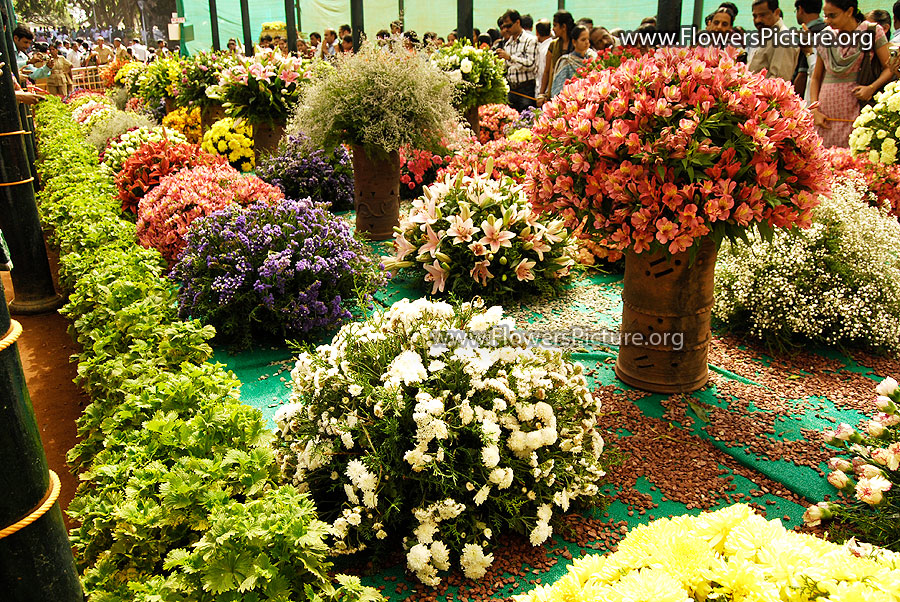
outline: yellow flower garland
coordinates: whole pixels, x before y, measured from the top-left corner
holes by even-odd
[[[212,126],[203,136],[202,149],[207,152],[225,157],[233,167],[243,172],[250,172],[255,166],[255,157],[253,149],[253,128],[245,121],[236,121],[231,118],[225,118],[216,122]]]

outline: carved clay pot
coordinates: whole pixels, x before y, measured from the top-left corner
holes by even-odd
[[[356,211],[356,230],[371,240],[386,240],[393,237],[393,228],[399,225],[400,156],[397,151],[390,153],[387,158],[374,160],[367,156],[362,146],[353,145],[352,149],[354,173],[354,200]]]

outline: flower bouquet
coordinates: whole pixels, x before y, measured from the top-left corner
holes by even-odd
[[[868,200],[871,205],[886,208],[890,214],[900,217],[900,165],[893,163],[885,163],[878,161],[872,161],[867,153],[853,155],[851,150],[843,148],[832,148],[825,150],[829,160],[833,178],[849,176],[854,171],[868,188]]]
[[[128,131],[110,142],[104,151],[101,158],[103,168],[114,176],[119,173],[126,159],[134,154],[141,145],[147,142],[157,142],[165,140],[173,144],[187,143],[186,138],[180,133],[162,126],[155,126],[151,127],[142,127]]]
[[[68,105],[69,109],[73,112],[73,118],[75,109],[90,101],[104,102],[111,105],[112,101],[103,93],[81,88],[77,88],[63,99],[63,102]]]
[[[865,106],[854,122],[849,141],[850,147],[854,154],[860,155],[865,154],[873,164],[877,162],[888,164],[897,163],[898,141],[900,137],[900,82],[894,81],[885,86],[883,90],[874,95],[875,104]]]
[[[588,555],[575,560],[568,573],[553,584],[541,585],[526,594],[514,596],[515,602],[540,602],[578,600],[681,602],[696,600],[762,601],[795,600],[892,600],[900,574],[900,555],[863,545],[840,546],[807,534],[796,533],[785,528],[779,519],[768,521],[746,505],[733,505],[711,513],[664,518],[633,528],[612,554]]]
[[[268,183],[278,186],[284,193],[287,198],[296,199],[308,198],[315,202],[328,202],[332,211],[343,211],[353,208],[353,171],[350,158],[343,146],[336,146],[333,151],[312,148],[306,136],[299,134],[295,136],[288,136],[279,146],[276,153],[264,156],[256,170],[256,175]]]
[[[177,105],[181,107],[205,107],[218,101],[208,95],[207,91],[209,87],[218,85],[221,72],[225,69],[236,65],[237,60],[229,55],[209,52],[200,52],[182,61],[180,77],[172,87]]]
[[[357,301],[357,294],[384,283],[378,262],[367,256],[362,244],[354,239],[347,222],[331,214],[325,205],[304,200],[282,200],[274,204],[257,203],[244,208],[234,205],[193,222],[186,236],[186,246],[171,276],[182,284],[179,294],[179,312],[183,318],[194,317],[214,326],[218,336],[245,348],[257,334],[271,335],[279,339],[315,336],[351,317],[349,306]]]
[[[877,413],[865,425],[865,432],[859,432],[850,425],[842,422],[836,429],[826,429],[824,436],[827,444],[840,450],[848,457],[832,457],[827,464],[832,471],[827,478],[829,483],[841,492],[838,501],[824,502],[808,507],[803,518],[808,525],[815,526],[826,520],[836,521],[867,542],[900,552],[900,462],[900,413],[897,408],[900,403],[900,387],[895,379],[888,377],[875,387]]]
[[[180,133],[184,135],[188,142],[192,144],[200,144],[202,136],[200,120],[200,107],[191,108],[179,107],[174,111],[167,114],[162,121],[162,125]]]
[[[756,229],[770,239],[775,228],[809,227],[819,194],[827,188],[825,156],[811,114],[786,80],[767,79],[735,61],[735,49],[667,47],[625,62],[616,69],[594,71],[566,86],[561,94],[546,104],[533,130],[534,167],[527,176],[525,186],[537,209],[565,219],[568,226],[606,247],[626,253],[623,320],[625,337],[618,353],[617,375],[629,384],[652,392],[675,393],[697,390],[708,381],[707,355],[716,251],[723,238],[748,240],[747,231]],[[669,334],[684,333],[683,347],[661,343]],[[634,344],[637,339],[651,341],[650,345]]]
[[[520,115],[517,110],[505,104],[492,104],[479,106],[478,110],[480,122],[480,128],[478,134],[478,139],[481,143],[485,143],[491,140],[498,140],[504,137],[504,129],[519,119]]]
[[[403,147],[399,150],[401,163],[400,190],[400,196],[404,199],[415,199],[422,195],[423,188],[432,184],[436,180],[439,171],[450,157],[450,151],[443,149],[437,152],[413,149],[409,147]]]
[[[501,299],[524,293],[547,293],[566,284],[573,262],[569,236],[561,221],[536,214],[521,189],[511,179],[493,180],[487,175],[465,176],[459,175],[425,188],[423,197],[413,202],[412,212],[402,220],[394,241],[395,256],[386,262],[387,269],[411,269],[424,287],[431,283],[431,295],[451,292],[466,300],[478,296],[493,299]]]
[[[103,96],[104,100],[88,96],[84,96],[82,101],[72,110],[72,118],[74,122],[82,126],[83,131],[89,132],[93,123],[100,117],[96,116],[93,117],[93,121],[89,121],[95,113],[104,113],[111,114],[115,109],[110,101]]]
[[[505,76],[505,62],[489,49],[478,49],[461,40],[457,40],[454,44],[440,48],[431,56],[431,63],[442,71],[446,72],[456,87],[455,105],[462,111],[479,106],[498,103],[505,103],[509,89]]]
[[[114,81],[115,85],[125,89],[129,96],[136,96],[139,92],[139,83],[141,75],[147,70],[147,64],[140,61],[128,61],[122,65],[115,74]]]
[[[166,140],[143,143],[131,156],[126,159],[115,180],[123,212],[137,213],[139,202],[148,192],[159,184],[162,178],[174,172],[195,167],[199,165],[212,165],[224,163],[224,158],[203,152],[199,147],[189,144],[173,144]]]
[[[230,117],[246,120],[255,125],[264,123],[271,124],[285,121],[298,101],[302,83],[310,77],[307,73],[309,62],[299,58],[282,56],[273,52],[262,52],[238,64],[226,67],[220,73],[218,83],[208,88],[209,97],[220,101]]]
[[[180,61],[175,58],[160,58],[148,64],[147,68],[140,76],[138,80],[138,88],[139,96],[150,106],[158,105],[162,100],[174,98],[174,87],[181,77],[181,68]]]
[[[172,173],[162,178],[158,186],[149,191],[139,202],[136,233],[141,245],[157,249],[171,265],[175,262],[186,244],[184,238],[191,223],[197,218],[226,208],[234,204],[247,205],[254,202],[273,203],[284,198],[280,190],[253,176],[244,176],[228,164],[202,165]]]
[[[253,142],[253,128],[249,123],[235,120],[227,117],[214,123],[212,127],[203,134],[202,148],[205,152],[225,157],[234,168],[246,173],[252,170],[255,164],[255,158]]]
[[[399,222],[400,148],[405,146],[421,150],[437,151],[450,133],[450,124],[456,124],[456,112],[451,103],[451,87],[445,76],[422,55],[365,43],[358,53],[339,56],[334,63],[336,68],[325,71],[306,87],[289,129],[290,133],[304,132],[314,147],[330,149],[344,142],[352,146],[356,212],[356,231],[376,240],[388,239]]]
[[[530,133],[530,131],[541,114],[541,109],[534,107],[528,107],[519,114],[518,118],[514,121],[505,125],[502,130],[504,135],[508,137],[522,130],[526,130]],[[519,134],[519,137],[524,137],[524,134]],[[530,135],[526,138],[530,140]]]
[[[494,560],[489,551],[495,530],[527,533],[533,546],[541,545],[551,534],[555,507],[564,512],[581,502],[593,502],[604,474],[603,440],[597,428],[599,402],[590,395],[582,368],[559,349],[525,348],[498,306],[485,311],[480,301],[455,307],[445,303],[403,299],[384,312],[377,312],[366,321],[343,326],[331,343],[300,354],[291,375],[291,403],[276,412],[276,456],[285,479],[313,495],[322,519],[333,523],[333,553],[350,553],[370,546],[390,550],[404,543],[407,565],[425,585],[440,583],[439,572],[458,564],[469,579],[480,579]]]

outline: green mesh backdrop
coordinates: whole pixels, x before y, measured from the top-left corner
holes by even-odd
[[[632,0],[628,3],[606,0],[566,0],[565,7],[575,18],[592,17],[595,24],[611,28],[635,29],[644,17],[655,15],[657,11],[657,0]],[[456,0],[404,0],[404,16],[405,29],[411,29],[421,34],[427,31],[434,31],[443,36],[456,27]],[[321,31],[326,27],[336,28],[341,24],[350,22],[350,0],[299,0],[299,28],[301,32]],[[557,0],[476,1],[474,3],[474,25],[483,31],[496,26],[496,19],[508,8],[515,8],[523,14],[531,14],[535,20],[552,17],[558,6]],[[186,44],[189,52],[212,48],[208,0],[179,0],[181,14],[186,20],[185,25],[193,25],[194,39]],[[364,0],[364,19],[366,32],[371,35],[400,17],[399,0]],[[242,42],[242,30],[239,0],[218,0],[217,7],[221,43],[223,47],[229,37]],[[284,0],[251,0],[250,5],[251,30],[255,40],[259,36],[262,22],[285,21]],[[746,28],[753,28],[750,5],[750,0],[735,1],[741,9],[736,23]],[[891,9],[892,0],[860,0],[860,7],[864,13],[876,8]],[[781,0],[786,23],[790,27],[797,26],[792,0]],[[681,22],[686,25],[692,21],[694,6],[693,0],[683,0]],[[702,15],[719,6],[720,0],[704,0]]]

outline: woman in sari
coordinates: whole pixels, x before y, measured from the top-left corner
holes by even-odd
[[[585,26],[577,26],[573,29],[574,51],[561,57],[555,65],[550,97],[555,97],[563,88],[566,81],[573,77],[586,60],[596,58],[597,54],[591,47],[589,31]]]
[[[826,25],[836,33],[841,32],[869,32],[872,38],[872,49],[867,52],[874,52],[882,67],[881,73],[873,83],[863,86],[856,82],[866,52],[859,46],[819,46],[817,50],[818,57],[811,81],[810,94],[815,122],[825,147],[848,147],[853,122],[860,113],[862,103],[869,101],[892,77],[887,39],[881,27],[867,22],[858,8],[857,0],[828,0],[823,8]]]

